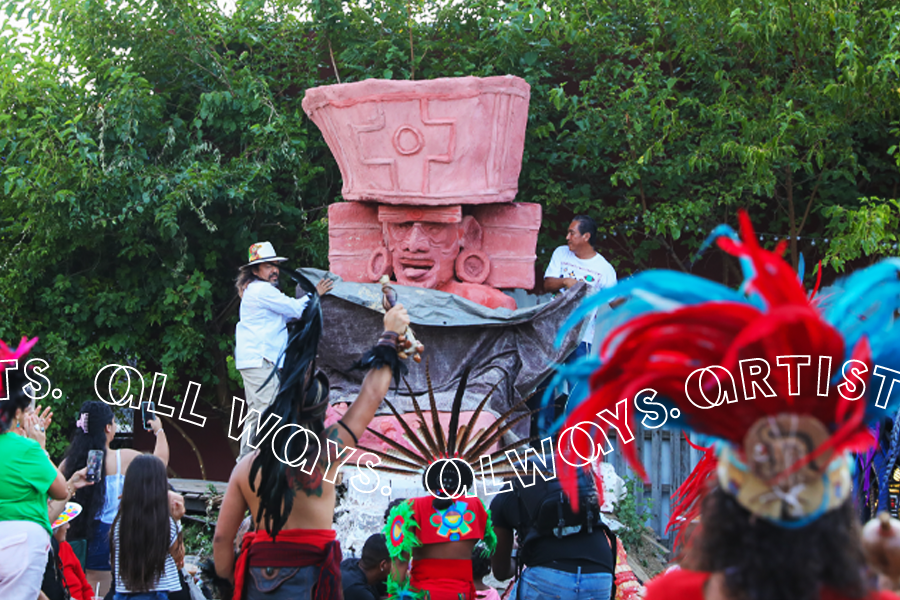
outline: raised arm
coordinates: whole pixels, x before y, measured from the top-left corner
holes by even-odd
[[[386,395],[390,387],[392,375],[390,367],[384,366],[378,369],[369,371],[364,380],[358,396],[348,409],[339,423],[331,426],[323,432],[322,439],[332,438],[336,435],[344,446],[356,446],[355,442],[347,429],[358,439],[362,436],[367,427],[374,417],[376,411]],[[399,335],[404,333],[410,321],[404,306],[398,304],[384,315],[384,321],[385,331],[390,331]]]
[[[153,417],[149,422],[152,430],[156,437],[154,452],[153,454],[158,458],[166,465],[168,465],[169,455],[170,455],[166,432],[163,430],[161,420],[159,416],[154,414]]]

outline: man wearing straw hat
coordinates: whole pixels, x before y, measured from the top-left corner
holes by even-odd
[[[258,417],[273,401],[278,391],[279,383],[278,376],[273,376],[273,369],[281,367],[280,358],[288,339],[287,322],[301,317],[309,299],[308,295],[301,298],[291,298],[278,290],[279,270],[278,264],[289,259],[277,255],[271,243],[266,241],[251,245],[248,254],[248,263],[241,267],[236,283],[237,292],[241,298],[240,320],[236,328],[235,366],[242,375],[248,411],[252,411],[244,422],[244,433],[241,438],[241,452],[238,460],[252,450],[249,445],[250,432],[254,431]],[[324,278],[315,286],[319,295],[324,295],[333,288],[333,281]]]

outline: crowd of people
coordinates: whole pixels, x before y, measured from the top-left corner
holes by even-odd
[[[603,600],[623,598],[621,544],[601,513],[603,486],[590,466],[572,459],[591,454],[573,440],[571,455],[533,455],[535,474],[555,463],[556,479],[537,475],[531,485],[505,472],[511,492],[497,495],[487,504],[472,494],[479,464],[470,458],[497,446],[512,411],[487,430],[473,433],[459,422],[459,399],[451,411],[450,425],[421,416],[416,429],[403,422],[409,448],[394,442],[377,469],[421,477],[422,495],[392,501],[380,531],[370,531],[359,557],[345,557],[333,525],[337,500],[336,481],[345,450],[370,451],[358,443],[390,389],[408,368],[403,359],[413,351],[407,311],[399,304],[384,312],[384,331],[351,368],[366,371],[358,396],[336,423],[324,425],[330,387],[314,364],[323,321],[319,299],[333,287],[327,278],[316,286],[285,266],[270,243],[254,244],[236,282],[242,301],[235,361],[244,381],[249,414],[240,451],[220,507],[207,576],[219,597],[246,600],[301,598],[482,600],[553,598]],[[576,217],[547,271],[547,288],[562,291],[584,282],[595,289],[589,305],[619,304],[631,293],[642,299],[598,352],[592,352],[593,326],[587,327],[569,365],[590,393],[571,395],[571,406],[557,406],[532,425],[544,436],[551,419],[580,423],[649,387],[660,391],[660,400],[688,416],[678,425],[717,440],[673,499],[672,522],[694,527],[692,535],[677,535],[677,566],[647,584],[646,597],[713,600],[896,599],[873,584],[875,572],[899,551],[885,541],[864,548],[853,500],[849,453],[865,451],[874,443],[866,404],[850,402],[834,389],[805,398],[787,392],[706,412],[684,398],[684,378],[699,367],[780,356],[827,355],[839,366],[846,354],[868,367],[896,352],[899,336],[885,336],[871,324],[900,306],[899,264],[868,273],[864,290],[849,280],[841,306],[823,314],[782,258],[759,247],[745,214],[740,234],[722,233],[722,248],[740,257],[747,273],[743,294],[687,276],[642,274],[617,284],[615,271],[592,247],[597,228],[588,217]],[[118,430],[112,409],[104,402],[86,401],[78,412],[73,437],[58,467],[44,448],[53,413],[32,403],[24,373],[8,366],[26,356],[37,340],[23,340],[17,348],[0,347],[0,427],[0,599],[45,600],[177,600],[201,593],[184,571],[183,498],[172,491],[166,474],[170,448],[159,417],[149,419],[156,445],[152,454],[109,447]],[[280,429],[263,447],[256,421],[266,423],[270,415],[313,434],[300,436]],[[276,288],[283,271],[306,293],[292,299]],[[637,472],[644,470],[628,445],[623,450]],[[772,375],[773,382],[791,390],[790,376]],[[489,576],[506,584],[495,590],[485,580]],[[529,439],[502,446],[500,452],[529,443]],[[588,362],[599,353],[603,364]]]

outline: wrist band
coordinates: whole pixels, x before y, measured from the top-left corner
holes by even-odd
[[[341,418],[340,420],[336,421],[338,425],[342,426],[353,439],[354,441],[354,447],[358,445],[358,441],[357,437],[349,428],[343,421]]]
[[[384,346],[392,348],[396,350],[398,347],[398,342],[399,336],[396,332],[390,331],[384,331],[375,346]]]
[[[351,370],[359,369],[364,370],[380,369],[384,366],[390,366],[394,381],[399,385],[402,377],[408,372],[406,366],[400,358],[396,340],[395,341],[394,336],[400,337],[393,332],[384,332],[387,334],[382,336],[376,344],[351,366]]]

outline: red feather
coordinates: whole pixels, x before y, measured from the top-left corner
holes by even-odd
[[[827,451],[857,450],[871,446],[872,438],[864,423],[865,403],[843,399],[835,386],[830,386],[827,397],[817,396],[819,381],[818,356],[831,357],[831,369],[821,375],[830,381],[841,367],[845,353],[842,335],[819,316],[790,266],[778,255],[785,250],[782,242],[772,253],[759,246],[747,213],[741,210],[739,217],[742,242],[723,237],[716,241],[722,249],[751,262],[754,271],[745,284],[747,291],[759,295],[766,307],[764,312],[749,304],[717,301],[638,316],[614,329],[599,348],[603,365],[590,377],[590,396],[567,417],[566,428],[585,422],[581,427],[588,435],[577,432],[560,443],[570,461],[578,464],[591,455],[595,445],[607,445],[607,426],[597,415],[606,409],[615,412],[617,402],[628,399],[630,428],[637,429],[630,401],[643,389],[651,388],[681,410],[684,422],[691,430],[725,440],[740,448],[747,431],[760,418],[785,412],[814,416],[833,432],[829,440],[795,468]],[[685,395],[689,375],[700,368],[721,366],[732,375],[737,394],[729,390],[729,402],[710,408],[698,408]],[[752,400],[744,398],[740,367],[742,360],[765,359],[769,365],[768,383],[776,394],[770,398],[758,392]],[[714,459],[707,453],[702,469],[688,479],[679,491],[674,515],[684,515],[699,509],[702,485],[714,465]],[[647,482],[646,472],[638,459],[634,442],[618,444],[631,467]],[[810,355],[811,365],[798,367],[777,364],[778,356]],[[561,478],[570,494],[575,490],[574,468],[562,462]],[[855,348],[853,357],[869,365],[871,359],[865,339]],[[709,398],[716,395],[715,378],[705,377],[703,391]],[[696,401],[700,401],[700,389],[695,387]],[[727,389],[732,382],[723,381]]]

